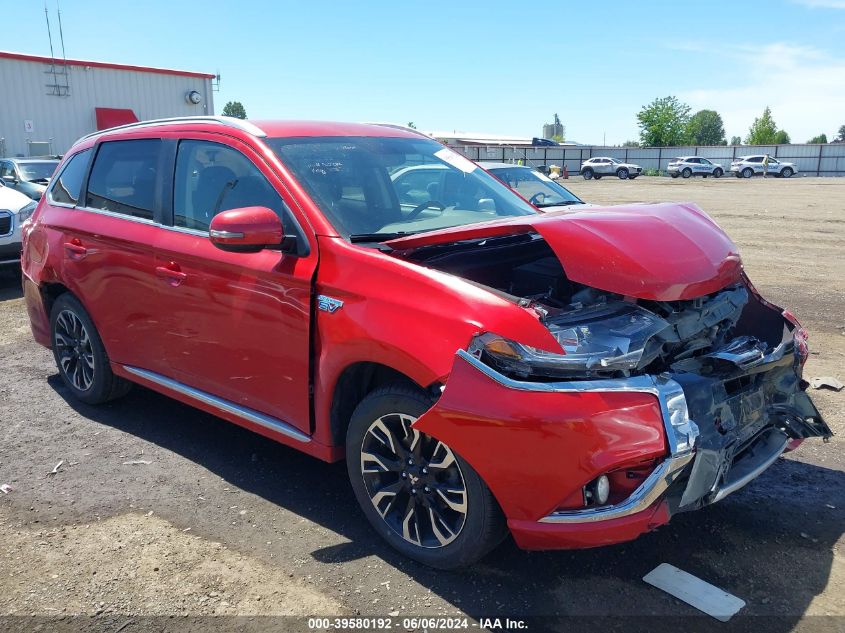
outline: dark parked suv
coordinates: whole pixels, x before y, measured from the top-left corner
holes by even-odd
[[[70,394],[91,405],[118,398],[136,382],[329,462],[345,458],[352,491],[373,528],[397,550],[427,564],[444,568],[473,563],[510,533],[523,549],[590,547],[629,540],[668,522],[673,515],[714,503],[748,483],[806,437],[831,435],[801,382],[808,336],[792,315],[763,300],[746,277],[735,245],[706,213],[691,205],[655,204],[541,212],[473,162],[415,131],[357,124],[190,118],[133,124],[84,137],[70,150],[31,219],[22,225],[24,292],[35,339],[52,350],[61,377]],[[437,181],[415,188],[396,175],[421,165],[436,165]]]

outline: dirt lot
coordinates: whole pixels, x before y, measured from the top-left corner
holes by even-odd
[[[595,616],[641,616],[649,628],[669,616],[684,616],[677,626],[726,627],[711,620],[693,620],[690,607],[643,583],[641,577],[661,562],[669,562],[726,589],[748,602],[742,614],[773,617],[741,620],[752,630],[842,630],[845,626],[845,460],[843,452],[845,392],[814,392],[815,401],[838,436],[826,444],[810,440],[742,491],[702,511],[676,516],[671,524],[632,543],[592,551],[525,553],[508,542],[472,570],[453,573],[435,572],[400,558],[374,537],[355,505],[341,465],[327,465],[141,388],[109,406],[94,408],[71,401],[57,376],[50,353],[32,342],[17,277],[0,272],[0,482],[13,488],[0,496],[0,617],[0,629],[62,628],[114,631],[169,630],[184,616],[231,615],[384,615],[466,614],[472,624],[480,618],[575,615],[592,630],[627,629],[629,622],[608,619],[597,629]],[[806,376],[845,376],[845,179],[677,180],[642,178],[632,181],[567,181],[574,193],[598,203],[677,200],[697,202],[727,229],[741,249],[750,276],[767,297],[796,313],[811,332],[812,355]],[[305,628],[305,620],[195,620],[199,628],[282,626]],[[538,619],[532,628],[573,629],[572,621]],[[57,619],[74,614],[93,616],[82,619]],[[57,474],[47,475],[63,459]]]

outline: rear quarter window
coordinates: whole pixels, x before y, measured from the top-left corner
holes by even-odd
[[[86,149],[75,154],[66,162],[59,175],[53,179],[49,194],[50,201],[55,203],[76,205],[79,199],[83,180],[90,157],[91,149]]]

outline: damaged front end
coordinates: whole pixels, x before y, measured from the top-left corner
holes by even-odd
[[[568,278],[556,254],[539,234],[527,234],[429,246],[402,254],[407,258],[477,283],[535,313],[557,343],[560,349],[538,349],[492,332],[479,332],[466,350],[457,353],[463,372],[451,375],[440,403],[419,423],[436,437],[445,431],[433,418],[457,407],[464,419],[472,405],[450,390],[470,366],[518,398],[529,392],[548,394],[648,394],[657,398],[665,437],[663,457],[646,459],[639,463],[610,439],[629,421],[622,412],[614,416],[612,425],[598,430],[613,457],[603,461],[591,455],[573,455],[571,459],[605,463],[579,471],[570,491],[530,520],[525,516],[509,521],[519,543],[526,547],[554,547],[556,541],[544,531],[552,525],[565,530],[599,522],[623,525],[635,515],[652,517],[616,540],[624,540],[663,522],[672,514],[716,502],[756,478],[791,444],[809,437],[829,438],[832,433],[806,393],[801,371],[808,354],[805,331],[790,314],[762,299],[741,271],[727,286],[694,298],[675,298],[666,290],[658,297],[605,291]],[[569,535],[560,546],[579,547],[608,542]],[[477,385],[475,396],[493,398],[490,386]],[[451,436],[451,445],[461,453],[461,437]],[[666,514],[662,522],[652,516],[658,507]],[[555,401],[555,406],[571,406],[572,399]],[[509,416],[519,426],[528,414],[521,412],[522,418]]]

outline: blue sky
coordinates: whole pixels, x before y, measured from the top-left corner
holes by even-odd
[[[727,135],[745,136],[752,119],[770,104],[776,122],[800,143],[823,131],[831,138],[845,119],[845,0],[692,0],[585,3],[457,0],[325,2],[237,0],[170,1],[62,0],[61,5],[67,57],[222,73],[221,91],[214,98],[218,113],[227,100],[242,100],[251,118],[297,118],[413,122],[421,129],[471,131],[536,136],[557,111],[571,141],[619,143],[637,137],[636,111],[656,97],[674,94],[696,109],[712,108],[723,114]],[[2,19],[0,50],[49,55],[43,3],[38,0],[0,0]],[[56,0],[48,0],[56,44]]]

